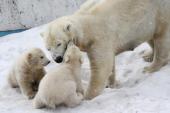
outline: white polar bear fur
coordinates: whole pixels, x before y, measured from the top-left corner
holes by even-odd
[[[35,95],[38,89],[38,86],[40,81],[44,76],[46,72],[43,66],[47,65],[50,62],[46,57],[42,50],[41,50],[37,48],[33,48],[25,52],[17,59],[9,73],[8,77],[8,81],[9,85],[13,88],[17,88],[18,87],[20,88],[22,93],[29,99],[32,99]],[[43,57],[43,59],[40,58]]]
[[[51,55],[52,55],[54,60],[58,56],[63,56],[64,52],[64,48],[70,40],[74,40],[74,43],[83,51],[87,52],[90,61],[91,71],[91,78],[89,86],[86,95],[86,99],[91,99],[100,94],[103,90],[109,77],[110,82],[110,86],[113,86],[115,82],[115,66],[114,59],[115,55],[128,50],[133,50],[137,46],[142,43],[148,41],[154,51],[153,56],[153,61],[151,66],[145,68],[143,72],[153,72],[158,70],[167,63],[167,58],[170,48],[169,43],[170,45],[170,10],[170,0],[103,0],[94,4],[82,6],[82,9],[79,10],[72,15],[59,18],[48,24],[48,28],[42,35],[45,42],[47,48],[50,48]],[[56,46],[59,41],[63,46],[58,47]],[[62,50],[59,52],[57,51]]]
[[[87,13],[87,9],[88,10],[94,6],[98,3],[102,1],[105,1],[103,0],[88,0],[83,4],[82,4],[79,10],[74,13]]]
[[[78,105],[82,101],[84,92],[82,87],[81,78],[80,71],[81,73],[81,63],[82,63],[81,59],[81,55],[80,51],[76,46],[72,45],[70,45],[67,50],[66,54],[64,58],[65,61],[60,66],[55,68],[46,75],[45,76],[42,80],[40,84],[38,92],[33,102],[33,106],[36,108],[48,107],[53,109],[58,105],[63,104],[69,107],[73,107]]]

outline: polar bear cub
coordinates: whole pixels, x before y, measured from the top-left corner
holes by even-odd
[[[66,52],[64,56],[64,60],[62,64],[54,69],[46,75],[45,76],[40,83],[38,92],[35,97],[33,101],[33,106],[36,108],[40,108],[44,107],[53,108],[53,109],[58,105],[62,104],[67,106],[70,107],[74,107],[79,104],[82,101],[84,92],[82,86],[81,79],[80,75],[81,71],[82,58],[81,53],[78,47],[77,47],[71,42],[70,42],[67,47],[67,48]]]
[[[33,48],[22,54],[14,64],[12,68],[9,73],[8,78],[8,82],[12,88],[16,88],[18,87],[20,88],[22,93],[29,99],[32,99],[35,95],[38,89],[38,86],[40,81],[46,73],[44,67],[45,66],[50,63],[50,62],[45,55],[41,49],[37,48]]]

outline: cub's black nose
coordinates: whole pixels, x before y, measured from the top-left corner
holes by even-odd
[[[55,60],[55,62],[60,63],[63,61],[63,57],[62,56],[58,56]]]

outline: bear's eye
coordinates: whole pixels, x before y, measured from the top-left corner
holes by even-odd
[[[42,59],[45,57],[43,56],[39,57]]]
[[[61,46],[61,43],[60,43],[56,45],[58,46],[57,47]]]
[[[52,49],[48,48],[46,49],[49,51]]]

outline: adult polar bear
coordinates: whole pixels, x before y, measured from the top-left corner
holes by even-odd
[[[86,4],[78,11],[74,14],[69,16],[62,17],[50,23],[49,24],[47,30],[41,34],[44,39],[47,49],[50,51],[53,58],[57,63],[61,62],[66,49],[67,45],[70,40],[73,40],[76,45],[83,51],[87,52],[90,61],[91,71],[91,79],[86,94],[86,99],[91,99],[99,94],[104,88],[109,77],[110,79],[110,85],[113,85],[115,80],[115,73],[114,56],[124,51],[133,49],[140,44],[146,41],[148,41],[153,48],[153,56],[154,58],[152,64],[144,69],[147,72],[153,72],[158,70],[167,63],[167,58],[170,47],[170,8],[170,0],[102,0],[102,1],[88,5]]]

